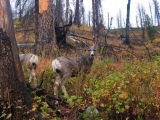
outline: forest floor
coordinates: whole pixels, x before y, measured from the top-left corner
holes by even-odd
[[[45,98],[47,96],[37,96],[33,93],[34,97],[34,101],[32,110],[35,114],[35,118],[40,116],[36,116],[36,111],[41,111],[41,117],[48,120],[52,119],[57,120],[61,119],[66,120],[77,120],[81,119],[88,120],[142,120],[152,120],[150,119],[159,120],[160,118],[160,53],[160,36],[157,35],[156,39],[152,42],[146,41],[142,45],[139,35],[139,31],[133,31],[132,38],[132,48],[130,48],[122,42],[119,37],[121,31],[118,32],[115,30],[110,33],[111,37],[107,39],[107,45],[112,47],[113,49],[106,48],[104,51],[103,47],[98,50],[96,55],[95,60],[90,73],[85,76],[85,78],[81,78],[81,76],[70,78],[66,85],[69,95],[70,96],[63,96],[60,91],[59,95],[62,101],[60,104],[52,108],[46,103]],[[53,86],[56,74],[52,72],[51,62],[54,57],[46,58],[40,57],[40,61],[37,70],[37,85],[43,78],[44,82],[42,88],[46,90],[51,95],[53,95]],[[83,26],[80,29],[74,26],[71,29],[72,32],[82,36],[93,39],[92,38],[91,28]],[[78,56],[85,53],[85,51],[67,51],[61,50],[59,55],[72,56]],[[17,33],[16,36],[18,42],[24,42],[22,33]],[[31,33],[27,42],[34,42],[34,34]],[[91,41],[86,41],[84,39],[80,39],[90,44],[94,43]],[[20,52],[28,53],[28,50],[21,50],[20,48]],[[24,68],[25,77],[28,79],[28,75]],[[150,54],[153,56],[150,60],[148,54]]]

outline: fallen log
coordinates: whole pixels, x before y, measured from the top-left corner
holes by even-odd
[[[93,42],[94,42],[93,39],[94,38],[86,38],[88,37],[78,35],[71,33],[70,36],[78,37],[84,39],[89,40]]]

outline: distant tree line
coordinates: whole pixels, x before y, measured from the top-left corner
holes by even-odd
[[[79,26],[83,24],[90,25],[88,26],[93,26],[93,34],[97,36],[98,35],[101,28],[104,28],[104,22],[102,5],[102,1],[100,0],[92,0],[92,9],[86,13],[84,6],[85,1],[81,0],[72,0],[74,1],[68,0],[20,0],[16,0],[16,8],[18,12],[19,20],[27,19],[30,16],[35,16],[34,18],[35,27],[36,43],[38,43],[38,41],[55,41],[53,42],[55,45],[56,41],[56,37],[52,37],[57,35],[54,35],[49,37],[45,32],[45,35],[44,35],[38,32],[38,26],[42,27],[40,22],[42,17],[42,12],[45,7],[49,9],[52,7],[52,11],[53,21],[52,19],[53,25],[49,24],[53,27],[54,30],[54,27],[62,27],[67,24],[69,23],[71,11],[74,11],[72,15],[73,15],[72,20],[74,24]],[[147,14],[144,8],[144,6],[139,4],[137,8],[136,22],[137,27],[140,28],[138,27],[144,28],[146,19],[147,19],[146,16],[149,17],[150,22],[150,26],[156,25],[160,26],[160,11],[159,4],[158,0],[152,0],[149,4],[150,14]],[[128,17],[133,15],[132,14],[127,16],[125,20],[120,9],[117,15],[117,27],[120,28],[128,28],[132,26]],[[112,23],[111,16],[110,17],[108,12],[108,27],[106,28],[110,29],[111,25],[109,24]],[[41,38],[41,37],[46,35],[47,38]],[[51,29],[49,26],[44,29]],[[74,9],[70,10],[72,5]],[[132,3],[130,2],[130,6],[132,6]],[[128,7],[126,11],[129,11]],[[126,3],[127,7],[129,4]],[[144,38],[144,32],[143,34],[142,32],[143,36]],[[48,3],[52,3],[53,4],[48,4]],[[53,39],[55,40],[51,40],[51,38]],[[60,40],[58,41],[62,41],[64,40]],[[130,1],[131,1],[132,0],[127,0]],[[46,6],[49,5],[49,7]]]

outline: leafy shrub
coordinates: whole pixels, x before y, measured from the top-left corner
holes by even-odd
[[[116,66],[114,69],[110,69],[109,66],[115,66],[111,63],[103,64],[106,62],[102,61],[104,62],[97,63],[96,69],[97,68],[97,73],[88,81],[88,85],[85,90],[86,92],[90,97],[92,101],[93,105],[103,110],[103,112],[106,112],[106,116],[107,116],[113,119],[114,116],[118,116],[121,115],[121,117],[127,118],[127,116],[131,116],[135,118],[141,118],[141,117],[150,115],[155,117],[156,115],[159,111],[159,103],[160,99],[154,95],[157,93],[158,87],[157,83],[158,84],[160,84],[160,68],[155,63],[151,62],[147,62],[141,63],[142,62],[129,63],[129,62],[125,64],[125,68],[124,69],[116,70]],[[103,77],[99,77],[98,78],[99,70],[103,70],[99,72],[101,73]],[[98,68],[99,66],[101,69]],[[102,71],[105,70],[105,72]],[[152,112],[155,111],[154,113]]]
[[[55,115],[55,111],[52,110],[54,109],[51,109],[45,101],[46,97],[47,96],[40,96],[42,97],[36,96],[33,92],[34,98],[32,106],[33,117],[34,119],[38,119],[53,120],[60,120],[60,118],[54,116],[57,116]],[[38,113],[40,114],[37,114]]]
[[[159,102],[160,100],[159,95],[160,73],[160,69],[159,64],[160,60],[159,56],[155,56],[151,62],[147,62],[143,61],[144,62],[137,61],[132,63],[125,61],[120,67],[120,64],[114,63],[112,59],[107,59],[100,61],[96,61],[93,65],[90,73],[80,82],[83,87],[81,87],[81,94],[79,97],[76,93],[77,86],[76,83],[80,78],[80,77],[71,78],[67,81],[66,86],[68,93],[72,96],[68,97],[63,96],[62,99],[65,99],[68,104],[69,104],[70,108],[75,109],[75,113],[81,118],[86,120],[89,119],[97,120],[102,119],[135,119],[139,120],[144,119],[160,119],[158,118],[160,111],[160,106]],[[47,67],[44,76],[44,86],[48,91],[53,92],[53,79],[55,79],[55,72],[54,74],[51,67]],[[45,98],[37,98],[35,104],[40,104],[40,109],[44,118],[51,118],[50,113],[53,114],[48,108],[46,104],[41,100]],[[93,107],[99,111],[95,114],[94,112],[86,112],[87,106],[95,106]],[[57,117],[53,119],[58,119]]]
[[[43,74],[38,76],[38,85],[42,80],[43,78],[43,88],[47,90],[48,92],[53,93],[53,90],[54,80],[56,76],[56,75],[53,71],[52,67],[47,67],[44,72]]]
[[[77,107],[79,104],[80,103],[82,102],[83,98],[81,95],[80,97],[78,96],[72,95],[74,96],[63,96],[62,98],[67,101],[68,104],[72,107]]]
[[[20,20],[16,19],[14,22],[15,26],[18,28],[22,27],[22,22]]]
[[[155,39],[155,43],[159,45],[160,43],[160,38],[156,38],[158,39]]]
[[[160,56],[154,56],[153,58],[153,62],[155,62],[159,67],[160,65]]]
[[[148,36],[151,41],[153,41],[155,39],[156,35],[156,30],[154,26],[148,26],[147,29]]]
[[[85,120],[102,120],[102,118],[99,113],[97,109],[95,107],[91,106],[92,107],[88,107],[86,110],[85,112],[84,110],[84,112],[80,114],[81,118]]]
[[[147,31],[148,36],[151,41],[153,41],[155,39],[156,35],[156,29],[152,24],[152,22],[149,16],[147,15],[146,14],[145,23],[145,24]]]
[[[29,81],[29,73],[26,66],[22,66],[23,72],[25,77],[26,78],[24,79]]]

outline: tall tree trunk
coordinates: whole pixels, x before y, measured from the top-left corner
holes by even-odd
[[[39,37],[38,41],[39,40],[37,49],[38,49],[37,51],[43,56],[50,55],[54,52],[53,49],[55,48],[56,44],[55,35],[54,16],[53,4],[53,0],[40,0],[39,7],[40,5],[39,24]]]
[[[85,24],[85,9],[82,2],[82,9],[81,7],[82,11],[82,16],[81,14],[82,18],[82,24],[86,25]]]
[[[89,10],[88,17],[88,24],[90,28],[91,25],[91,12]]]
[[[153,0],[154,7],[155,17],[155,22],[156,20],[159,27],[160,25],[160,10],[159,12],[160,7],[159,6],[159,2],[157,0]]]
[[[63,8],[63,4],[62,6],[63,2],[62,0],[56,0],[56,4],[55,13],[55,22],[56,26],[62,26],[64,24],[63,19],[63,13],[64,15],[63,11],[64,9]]]
[[[10,0],[1,0],[0,3],[0,29],[1,27],[0,34],[0,99],[8,102],[16,109],[15,107],[19,104],[17,103],[21,101],[21,105],[27,105],[27,106],[31,105],[32,100],[29,94],[28,94],[24,79],[24,77],[21,66],[16,42],[14,30],[12,18],[11,7],[9,1]],[[23,119],[23,114],[21,114],[18,119]]]
[[[153,26],[153,16],[151,3],[149,3],[150,16],[152,24]]]
[[[108,30],[110,27],[110,16],[108,11]]]
[[[1,22],[0,27],[1,28],[5,31],[6,31],[8,35],[11,39],[12,49],[12,51],[14,51],[13,55],[16,69],[17,75],[18,73],[18,77],[22,82],[24,81],[24,77],[21,66],[19,58],[19,54],[16,41],[14,29],[13,24],[12,18],[12,14],[10,5],[9,0],[0,0],[0,24]]]
[[[35,40],[36,46],[38,44],[39,32],[38,30],[39,26],[39,0],[35,0]]]
[[[66,21],[66,25],[69,21],[69,0],[66,0],[66,11],[65,15]]]
[[[118,14],[117,17],[117,27],[120,28],[120,19]]]
[[[136,25],[138,29],[139,27],[138,16],[136,16]]]
[[[126,25],[125,37],[126,39],[125,38],[125,43],[129,45],[130,44],[129,35],[130,21],[130,8],[131,0],[128,0],[127,8],[127,12]]]
[[[76,4],[75,13],[74,24],[79,25],[80,25],[80,1],[78,0],[76,0]]]
[[[120,22],[120,28],[124,27],[122,25],[122,15],[121,8],[119,12]]]
[[[93,29],[93,33],[95,37],[96,25],[96,19],[95,16],[96,18],[95,13],[96,15],[95,10],[95,0],[92,0],[92,19]]]
[[[145,40],[145,28],[144,24],[145,20],[145,11],[143,6],[139,4],[138,7],[139,17],[140,21],[140,25],[142,32],[142,37],[144,43]]]
[[[100,10],[98,2],[100,0],[95,0],[95,9],[96,23],[96,34],[99,34],[99,25],[100,21],[99,20],[100,17],[99,10],[100,12],[99,8]]]
[[[140,25],[142,32],[142,36],[141,43],[145,48],[147,52],[149,60],[151,60],[152,57],[150,51],[146,45],[145,42],[146,41],[145,38],[146,40],[145,35],[145,25],[144,27],[145,19],[145,14],[146,16],[145,10],[143,6],[139,4],[138,6],[138,10],[140,21]]]
[[[20,0],[19,3],[20,1],[19,6],[19,12],[18,10],[19,14],[18,12],[19,16],[19,19],[21,22],[22,18],[22,6],[21,2],[23,1]]]
[[[102,11],[101,4],[101,0],[92,0],[92,5],[93,19],[93,29],[94,35],[98,36],[99,34],[100,29],[100,25],[104,24],[103,23],[103,15],[101,9]]]

